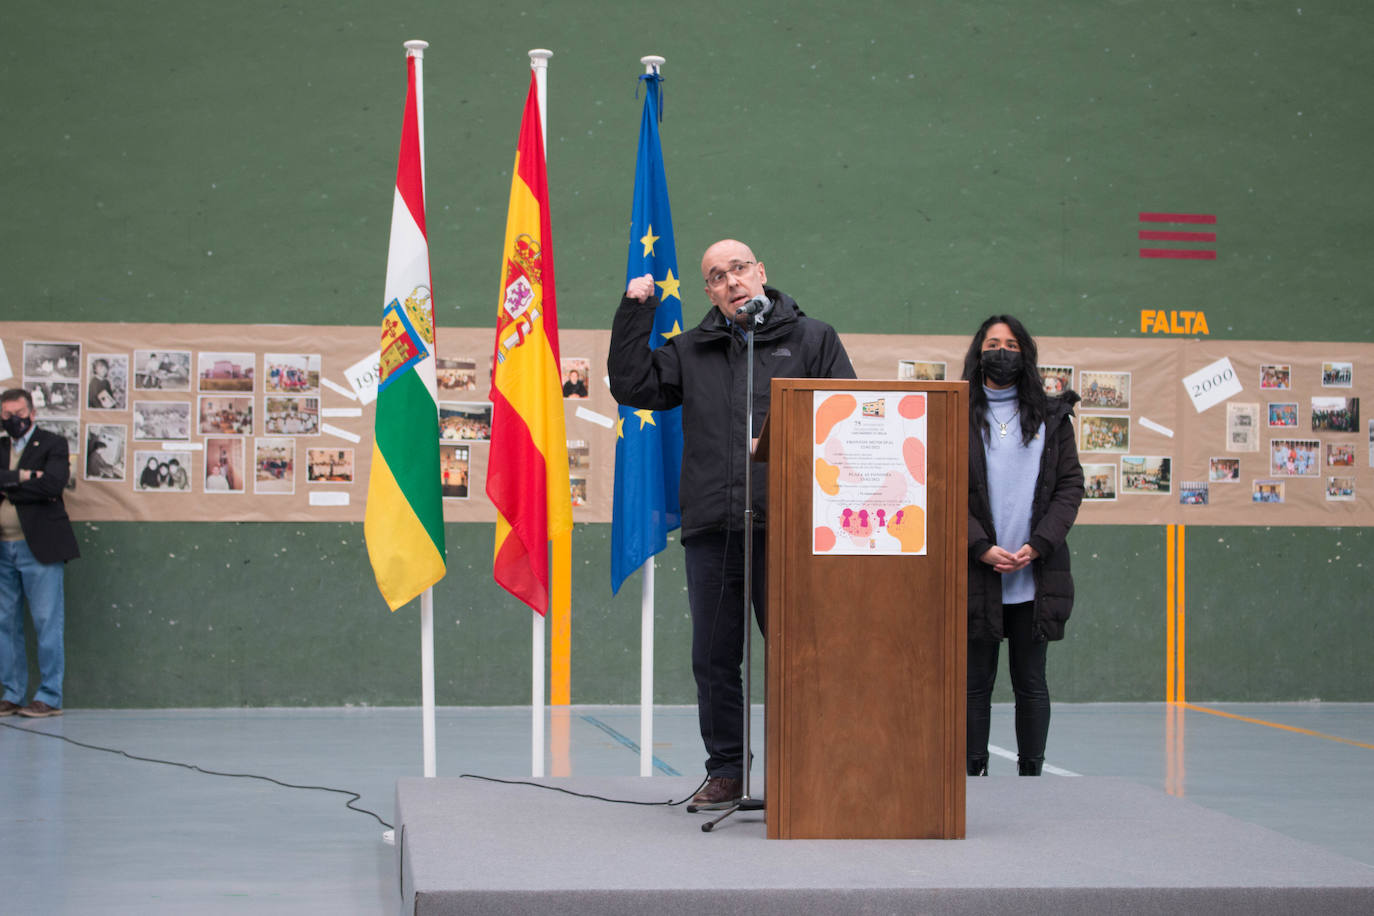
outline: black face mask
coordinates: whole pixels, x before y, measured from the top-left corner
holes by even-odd
[[[3,420],[3,428],[12,440],[16,441],[22,437],[29,429],[32,423],[31,418],[24,417],[20,417],[16,415],[11,415]]]
[[[1018,379],[1022,369],[1022,357],[1019,351],[1004,349],[991,349],[982,351],[980,359],[982,371],[986,379],[999,386],[1009,385]]]

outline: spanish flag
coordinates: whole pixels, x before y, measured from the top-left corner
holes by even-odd
[[[417,57],[407,57],[408,87],[396,179],[382,318],[379,380],[374,423],[374,441],[365,517],[365,540],[379,590],[393,612],[440,580],[446,572],[442,503],[435,354],[435,331],[425,219],[421,106]]]
[[[495,581],[540,614],[568,609],[570,597],[571,498],[559,357],[553,260],[543,139],[535,76],[531,74],[513,171],[500,286],[492,388],[493,418],[486,492],[498,511],[494,557]],[[553,543],[554,584],[550,598],[549,543]]]

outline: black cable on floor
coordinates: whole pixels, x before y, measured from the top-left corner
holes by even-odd
[[[702,782],[685,797],[677,801],[642,801],[610,798],[589,793],[576,792],[556,786],[525,780],[504,779],[468,773],[462,773],[459,777],[512,785],[521,785],[554,791],[573,796],[612,803],[645,806],[663,806],[672,807],[680,805],[691,799],[706,784],[707,778],[703,778]]]
[[[82,742],[65,736],[0,722],[0,726],[27,733],[57,739],[82,748],[115,754],[132,760],[178,767],[213,776],[261,780],[286,788],[336,793],[351,796],[345,805],[349,810],[372,816],[385,828],[394,829],[392,825],[370,810],[354,805],[360,799],[362,794],[348,790],[321,786],[292,784],[267,776],[255,774],[222,772],[205,769],[197,765],[135,755],[122,750]]]

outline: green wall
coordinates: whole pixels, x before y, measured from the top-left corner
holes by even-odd
[[[577,1],[513,3],[154,2],[9,4],[0,20],[0,286],[6,319],[373,324],[379,309],[404,82],[402,40],[425,37],[429,223],[438,324],[485,325],[490,317],[529,47],[551,47],[549,156],[561,324],[574,328],[607,328],[623,277],[641,53],[667,56],[663,133],[681,262],[690,282],[698,251],[726,234],[752,241],[775,283],[843,332],[967,333],[991,310],[1014,310],[1042,335],[1136,336],[1140,308],[1205,309],[1213,338],[1369,341],[1365,292],[1371,228],[1374,62],[1367,50],[1374,9],[1363,3],[1007,2],[683,2],[646,7]],[[68,704],[75,706],[417,703],[415,609],[386,614],[367,570],[359,525],[106,524],[80,526],[84,557],[68,571]],[[1361,598],[1369,589],[1362,530],[1189,528],[1190,699],[1374,699],[1374,683],[1356,665],[1374,646]],[[1080,605],[1050,664],[1056,699],[1161,699],[1163,690],[1163,530],[1098,526],[1075,535]],[[528,617],[490,583],[490,526],[449,526],[451,575],[436,592],[440,703],[526,703]],[[606,525],[577,528],[573,700],[622,703],[637,698],[638,586],[609,596]],[[1219,257],[1214,262],[1161,262],[1137,257],[1137,213],[1148,210],[1216,213]],[[670,545],[659,581],[658,699],[691,702],[680,550]],[[705,311],[705,297],[688,294],[688,316]]]

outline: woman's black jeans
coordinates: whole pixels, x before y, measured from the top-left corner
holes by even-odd
[[[1024,775],[1038,775],[1044,758],[1050,717],[1050,702],[1046,679],[1047,641],[1036,639],[1033,632],[1033,601],[1003,606],[1003,628],[1009,644],[1009,667],[1015,702],[1015,726],[1020,773]],[[1000,641],[970,640],[968,644],[967,707],[966,742],[969,774],[985,772],[988,756],[991,699],[997,671]]]

